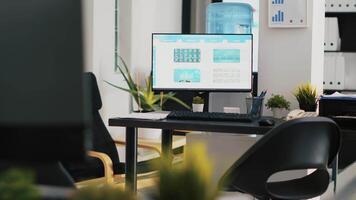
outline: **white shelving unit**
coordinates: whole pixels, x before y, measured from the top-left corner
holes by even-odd
[[[325,48],[324,81],[324,90],[331,91],[352,91],[356,92],[356,27],[354,24],[356,20],[356,0],[326,0],[325,6],[326,10],[325,42],[324,44]]]

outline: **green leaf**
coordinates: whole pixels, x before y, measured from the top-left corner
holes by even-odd
[[[137,82],[136,84],[131,75],[128,67],[124,60],[119,55],[119,63],[117,67],[122,75],[129,89],[118,86],[107,81],[104,81],[108,84],[116,88],[130,93],[133,98],[134,98],[137,105],[140,105],[141,109],[145,111],[152,111],[161,110],[161,95],[154,94],[152,87],[152,78],[150,74],[145,80],[146,87],[138,87]],[[179,99],[174,97],[175,93],[170,92],[166,94],[163,94],[162,99],[162,105],[168,100],[172,100],[178,103],[188,109],[192,109]]]
[[[173,96],[167,96],[167,98],[172,100],[178,103],[184,107],[190,110],[191,110],[191,107],[189,106],[179,99]]]
[[[131,93],[131,90],[118,86],[109,82],[104,80],[104,82],[118,89]]]

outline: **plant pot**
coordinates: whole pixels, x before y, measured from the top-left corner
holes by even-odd
[[[281,108],[271,108],[272,114],[273,112],[273,117],[276,118],[280,119],[285,117],[285,109]]]
[[[204,108],[204,104],[192,104],[192,108],[193,112],[203,112]]]
[[[315,104],[303,104],[299,103],[299,105],[300,109],[305,111],[306,112],[315,112],[317,107],[317,106],[316,102]]]
[[[142,139],[155,140],[161,139],[162,133],[161,129],[157,129],[143,128],[138,128],[138,137]]]
[[[138,137],[142,139],[155,140],[161,139],[162,134],[161,129],[157,129],[143,128],[138,128]],[[147,113],[152,112],[154,111],[141,111],[141,113]],[[140,111],[134,111],[132,112],[139,113],[140,113]]]

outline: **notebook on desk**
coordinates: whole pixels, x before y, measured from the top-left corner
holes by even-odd
[[[159,111],[161,112],[145,112],[147,113],[141,112],[136,112],[130,113],[126,115],[120,116],[120,118],[137,119],[143,119],[158,120],[165,119],[169,113],[170,112],[163,111]]]

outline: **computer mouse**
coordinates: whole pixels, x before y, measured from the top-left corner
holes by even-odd
[[[259,121],[259,125],[262,126],[271,126],[275,125],[275,121],[271,119],[262,119]]]

